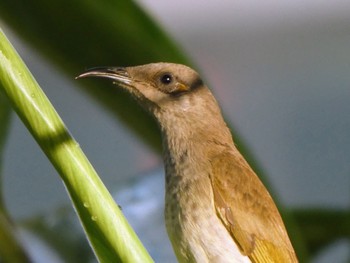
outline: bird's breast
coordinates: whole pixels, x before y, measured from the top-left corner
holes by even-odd
[[[248,258],[242,256],[237,246],[216,214],[214,204],[213,194],[207,166],[190,164],[184,157],[180,163],[170,159],[165,159],[166,182],[165,219],[168,234],[173,246],[179,262],[250,262]]]

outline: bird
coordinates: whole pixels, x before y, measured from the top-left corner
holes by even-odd
[[[163,156],[165,172],[165,207],[164,212],[166,229],[178,261],[183,262],[270,262],[286,263],[299,261],[298,260],[279,212],[271,196],[259,178],[235,146],[230,130],[225,122],[217,101],[198,73],[186,65],[162,62],[128,67],[99,67],[88,69],[76,78],[97,77],[110,79],[121,88],[125,90],[148,112],[155,118],[160,128],[163,148]]]

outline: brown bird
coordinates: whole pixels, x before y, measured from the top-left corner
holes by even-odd
[[[159,124],[162,134],[164,160],[166,175],[165,219],[167,231],[178,260],[182,262],[273,262],[283,263],[298,261],[279,213],[270,195],[262,183],[235,146],[230,131],[223,118],[217,102],[211,92],[204,84],[197,72],[186,66],[172,63],[155,63],[132,67],[113,67],[93,68],[77,77],[100,77],[112,79],[115,83],[125,89],[148,111],[153,115]]]

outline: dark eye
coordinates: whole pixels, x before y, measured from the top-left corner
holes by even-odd
[[[173,78],[171,74],[167,73],[165,74],[164,74],[160,77],[160,81],[164,84],[170,84],[173,80]]]

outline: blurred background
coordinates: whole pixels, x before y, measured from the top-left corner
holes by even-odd
[[[317,209],[348,210],[350,203],[350,8],[350,2],[345,0],[325,1],[219,1],[173,1],[139,0],[138,4],[172,37],[203,77],[217,98],[228,121],[263,173],[273,194],[281,205],[289,209]],[[114,114],[102,107],[94,98],[77,87],[87,84],[90,80],[74,81],[74,77],[89,67],[107,65],[123,66],[118,58],[103,62],[98,59],[88,59],[69,74],[42,54],[40,48],[30,45],[12,25],[6,15],[2,14],[0,25],[18,51],[109,189],[114,195],[156,262],[176,262],[165,232],[163,220],[163,176],[162,161],[158,152],[117,119]],[[19,222],[38,217],[45,220],[46,226],[61,227],[62,222],[70,224],[79,232],[80,228],[63,185],[53,168],[18,118],[13,116],[3,162],[3,183],[6,205],[12,217]],[[350,240],[343,237],[313,256],[312,262],[349,262]],[[97,58],[100,51],[120,48],[123,53],[133,52],[124,47],[115,47],[109,43],[101,42],[89,49]],[[22,235],[25,243],[35,244],[33,232],[23,231]],[[93,81],[100,89],[109,88],[106,81]],[[134,26],[121,18],[120,22],[125,29]],[[89,45],[89,38],[79,45]],[[57,262],[65,262],[57,254]],[[113,30],[106,33],[113,35]],[[157,61],[163,60],[161,55]]]

